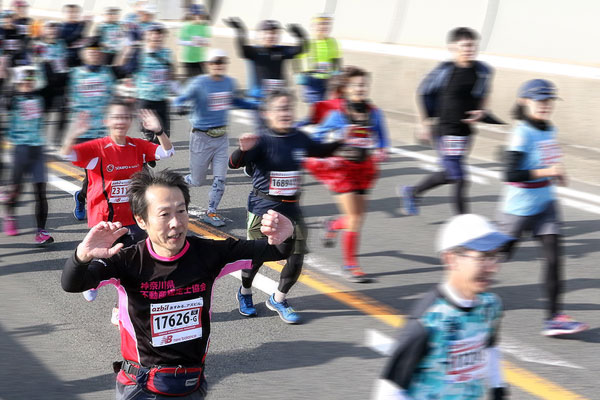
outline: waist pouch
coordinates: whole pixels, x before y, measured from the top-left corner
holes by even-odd
[[[197,132],[201,132],[205,134],[210,137],[215,138],[221,137],[227,133],[227,126],[221,126],[219,127],[209,128],[209,129],[204,131],[204,130],[195,129],[192,131]]]
[[[186,367],[178,366],[174,367],[166,366],[158,366],[147,368],[134,366],[137,367],[136,380],[137,386],[153,393],[169,396],[186,396],[200,389],[203,380],[202,367]]]

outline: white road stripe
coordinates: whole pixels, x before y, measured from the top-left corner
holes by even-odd
[[[586,369],[580,366],[561,359],[557,356],[551,353],[533,346],[529,346],[511,338],[503,336],[501,340],[500,347],[501,351],[510,355],[522,361],[553,366],[577,369]],[[365,346],[384,356],[390,356],[393,352],[396,341],[391,337],[375,329],[365,329]]]
[[[48,174],[48,183],[56,187],[57,188],[62,190],[73,195],[76,191],[80,190],[80,187],[53,174]]]

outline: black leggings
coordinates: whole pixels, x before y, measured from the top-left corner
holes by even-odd
[[[48,212],[48,204],[46,194],[46,183],[40,182],[42,183],[34,183],[35,211],[37,227],[39,229],[45,229]],[[13,216],[16,207],[17,201],[21,193],[22,186],[22,182],[16,182],[13,187],[13,189],[6,204],[7,206],[7,214]]]
[[[304,258],[304,254],[293,254],[288,258],[284,267],[281,272],[278,288],[280,292],[287,294],[292,287],[297,281],[301,273]],[[242,286],[245,288],[251,288],[254,278],[262,265],[253,263],[251,270],[243,269],[241,273],[242,277]]]
[[[562,271],[560,247],[560,236],[555,234],[541,235],[537,237],[542,246],[543,255],[546,261],[546,267],[544,279],[546,286],[546,292],[548,299],[548,319],[550,319],[560,312],[560,296],[563,290],[562,279]],[[503,249],[506,253],[506,260],[509,259],[514,251],[514,247],[517,241],[512,241]]]
[[[458,214],[464,214],[469,212],[468,203],[465,196],[465,192],[469,182],[464,179],[453,180],[447,179],[444,171],[440,171],[431,174],[414,187],[414,195],[418,196],[427,191],[439,186],[446,184],[454,183],[454,190],[453,197],[455,212]]]
[[[88,176],[87,169],[84,169],[85,175],[85,176],[82,182],[82,186],[80,191],[79,192],[77,197],[78,201],[84,204],[86,203],[88,184]]]

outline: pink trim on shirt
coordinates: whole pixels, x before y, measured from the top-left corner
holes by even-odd
[[[156,259],[160,261],[162,261],[169,262],[174,261],[182,257],[186,252],[189,249],[190,245],[187,239],[184,248],[177,254],[171,257],[164,257],[159,255],[153,250],[150,238],[146,238],[146,245],[151,256]]]

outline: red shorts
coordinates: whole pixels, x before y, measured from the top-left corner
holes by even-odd
[[[328,187],[332,191],[339,193],[345,193],[357,191],[363,191],[371,188],[378,174],[378,168],[373,156],[362,162],[351,162],[341,157],[317,158],[307,158],[304,163],[304,167],[317,179]]]

